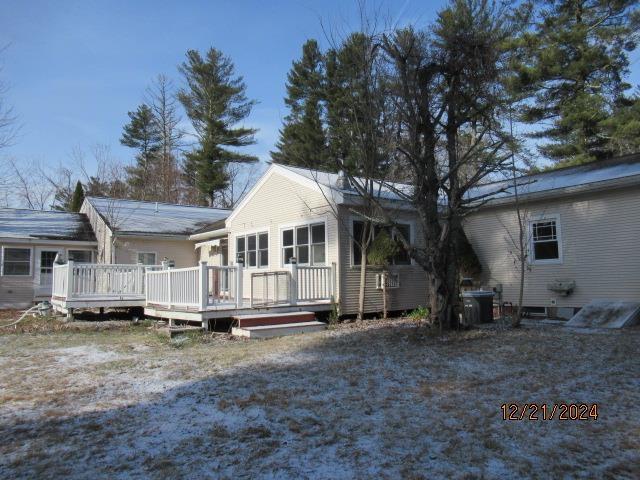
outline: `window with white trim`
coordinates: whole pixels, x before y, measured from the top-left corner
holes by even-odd
[[[397,253],[389,260],[389,265],[411,265],[411,260],[409,255],[401,244],[397,234],[392,234],[390,227],[375,226],[373,238],[381,231],[386,231],[388,235],[396,241],[398,245]],[[353,237],[352,242],[353,252],[352,265],[359,266],[362,261],[362,254],[360,245],[365,223],[359,220],[353,220]],[[406,240],[411,241],[411,225],[399,223],[395,226]]]
[[[73,261],[77,263],[92,263],[92,250],[68,250],[68,259]],[[155,263],[155,257],[154,260]]]
[[[27,276],[31,275],[31,248],[16,248],[4,247],[2,253],[2,275],[9,276]]]
[[[561,257],[561,248],[559,238],[557,219],[542,219],[530,223],[531,227],[531,240],[532,246],[531,251],[532,261],[542,263],[549,262],[553,263],[559,261]]]
[[[266,232],[257,233],[248,235],[244,235],[236,237],[236,257],[238,261],[242,261],[246,267],[263,268],[267,268],[269,263],[268,240],[268,233]]]
[[[156,258],[157,256],[155,252],[137,252],[137,262],[138,264],[147,265],[156,265]]]
[[[326,224],[323,222],[319,223],[306,224],[282,230],[282,260],[285,265],[290,264],[292,256],[296,258],[298,264],[305,265],[326,265]]]

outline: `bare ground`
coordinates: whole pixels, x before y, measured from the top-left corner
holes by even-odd
[[[553,326],[509,330],[497,328],[436,336],[407,321],[344,325],[325,332],[258,342],[237,341],[218,336],[193,336],[169,342],[143,326],[97,331],[38,328],[31,331],[48,333],[0,334],[0,478],[369,478],[637,478],[640,471],[640,357],[640,330],[580,332]],[[599,404],[598,420],[503,421],[500,405],[507,402],[586,402]]]

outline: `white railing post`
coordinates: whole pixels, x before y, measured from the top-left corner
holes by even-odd
[[[242,308],[243,304],[243,261],[236,261],[236,304],[237,308]]]
[[[337,290],[336,288],[337,276],[336,271],[337,273],[336,263],[332,262],[331,266],[330,277],[330,298],[332,302],[335,302],[336,294]]]
[[[298,269],[297,260],[294,256],[290,260],[290,276],[291,274],[290,282],[289,303],[292,305],[296,305],[298,300]]]
[[[200,310],[202,311],[206,310],[208,303],[208,294],[209,290],[208,285],[208,270],[206,261],[201,261],[199,264],[199,300]]]
[[[74,267],[74,263],[71,259],[67,263],[67,288],[66,297],[67,299],[72,298],[73,294],[73,284],[74,280],[73,277]]]
[[[172,274],[171,268],[167,267],[166,271],[167,281],[167,308],[171,308],[172,300],[172,291],[171,272]]]

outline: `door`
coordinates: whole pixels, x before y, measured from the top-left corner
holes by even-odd
[[[57,254],[64,255],[64,249],[52,247],[36,247],[35,283],[36,297],[50,297],[52,292],[53,264]]]

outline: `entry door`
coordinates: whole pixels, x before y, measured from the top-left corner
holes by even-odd
[[[53,265],[56,255],[64,255],[64,249],[59,249],[48,247],[38,247],[36,250],[36,288],[37,296],[51,296],[52,290]]]

